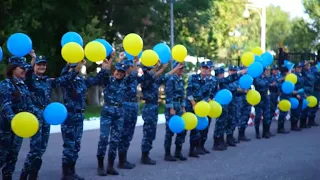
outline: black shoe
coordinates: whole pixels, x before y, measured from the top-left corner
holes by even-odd
[[[236,147],[236,145],[233,141],[233,136],[231,135],[227,135],[227,143],[229,146]]]
[[[167,161],[172,161],[170,162],[177,161],[176,158],[171,155],[170,149],[166,149],[164,160]]]
[[[308,128],[307,124],[306,123],[306,119],[305,118],[301,118],[300,121],[300,128],[303,129]]]
[[[240,143],[239,139],[237,139],[232,136],[233,143],[236,144]]]
[[[127,161],[127,152],[120,152],[118,153],[119,157],[119,161],[118,168],[123,169],[133,169],[135,166],[135,164],[133,164]]]
[[[151,159],[149,156],[149,152],[142,152],[142,156],[140,162],[142,163],[140,164],[151,165],[156,165],[156,161]]]
[[[62,176],[61,180],[72,180],[76,179],[74,178],[72,173],[71,172],[71,165],[69,164],[64,164],[63,162],[62,167]]]
[[[261,139],[259,128],[260,127],[255,127],[256,137],[256,139]]]
[[[199,142],[197,146],[196,147],[196,153],[200,155],[205,155],[206,153],[202,147],[202,140],[199,140]]]
[[[199,157],[196,151],[196,147],[198,144],[198,140],[193,140],[195,141],[190,142],[189,157],[199,158]]]
[[[263,125],[263,131],[262,138],[269,139],[270,138],[268,134],[268,130],[267,125]]]
[[[25,171],[23,169],[20,175],[20,180],[28,180],[29,174]]]
[[[297,125],[297,122],[291,122],[291,131],[301,131],[301,127],[300,129]]]
[[[224,147],[223,143],[222,145],[221,143],[221,139],[216,137],[214,137],[214,144],[212,149],[215,151],[221,151],[225,150]]]
[[[271,125],[270,123],[267,127],[267,133],[269,137],[273,137],[277,135],[271,133],[270,131],[270,127]]]
[[[75,164],[77,163],[72,163],[70,166],[70,173],[74,179],[79,180],[85,180],[85,179],[77,174],[76,175],[75,168]]]
[[[251,141],[251,139],[245,136],[245,129],[239,129],[239,135],[238,139],[239,141],[243,141],[246,142]]]
[[[38,180],[39,179],[38,176],[38,172],[30,172],[29,175],[29,179],[27,180]]]
[[[2,180],[12,180],[12,175],[4,175],[2,172]]]
[[[186,161],[187,159],[187,158],[183,156],[181,150],[182,152],[182,146],[178,145],[176,145],[175,153],[174,157],[177,159],[181,160],[182,161]]]
[[[108,166],[106,170],[107,174],[114,175],[119,175],[118,171],[115,170],[114,165],[114,160],[110,158],[108,158]]]
[[[202,140],[201,143],[201,147],[203,151],[207,154],[211,153],[205,148],[205,141]]]
[[[101,156],[97,156],[98,163],[98,167],[97,172],[98,176],[107,176],[106,169],[105,171],[104,164],[104,158]]]

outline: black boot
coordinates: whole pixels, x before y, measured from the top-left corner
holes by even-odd
[[[108,158],[108,162],[107,171],[106,169],[107,174],[114,175],[119,175],[119,174],[114,168],[114,159]]]
[[[285,130],[284,125],[284,123],[278,123],[278,128],[277,132],[281,134],[286,134],[291,133],[289,131]]]
[[[271,133],[270,130],[270,128],[271,124],[270,124],[268,125],[267,126],[267,133],[269,137],[273,137],[277,135]]]
[[[149,156],[149,152],[142,152],[141,163],[141,164],[150,165],[156,165],[156,161],[151,159]]]
[[[221,144],[225,151],[226,150],[227,150],[228,145],[225,140],[223,135],[222,137],[221,135],[220,140]]]
[[[75,164],[77,163],[73,162],[75,163],[71,163],[70,166],[70,171],[71,175],[75,178],[73,179],[80,180],[85,180],[85,179],[77,174],[76,175],[75,168]]]
[[[2,172],[2,180],[12,180],[12,175],[4,175]]]
[[[38,172],[33,171],[29,173],[29,179],[27,180],[38,180]]]
[[[308,128],[307,124],[306,123],[306,118],[304,117],[305,118],[300,118],[300,127],[301,129]]]
[[[104,167],[104,158],[101,156],[97,156],[98,164],[98,169],[97,170],[98,176],[107,176],[107,174]]]
[[[231,135],[227,135],[227,142],[228,146],[236,147],[236,145],[233,141],[233,136]]]
[[[118,153],[119,157],[119,161],[118,168],[123,169],[133,169],[135,166],[135,164],[133,164],[127,161],[127,152],[120,152]]]
[[[192,157],[199,158],[199,157],[196,151],[196,147],[198,144],[198,140],[195,140],[190,142],[189,157]]]
[[[315,117],[311,117],[313,118],[309,118],[308,126],[313,127],[311,126],[315,127],[319,126],[319,124],[315,122]]]
[[[70,165],[68,164],[64,164],[63,162],[62,167],[62,176],[61,180],[73,180],[75,179],[72,174],[70,169]]]
[[[239,129],[239,138],[238,136],[239,141],[243,141],[248,142],[246,141],[251,141],[251,139],[245,136],[245,129],[241,129],[243,128]]]
[[[221,138],[214,137],[214,143],[213,150],[217,151],[221,151],[225,150],[224,147],[224,145],[222,145],[221,140]]]
[[[182,151],[182,145],[176,145],[175,153],[174,157],[177,159],[181,160],[182,161],[186,161],[187,159],[188,158],[184,157],[181,151]]]
[[[172,161],[170,162],[174,161],[177,161],[176,158],[171,155],[171,151],[170,148],[166,148],[165,151],[165,155],[164,160],[167,161]]]
[[[255,127],[256,137],[256,139],[261,139],[259,128],[260,127]]]
[[[233,136],[234,132],[233,130],[232,135],[231,133],[233,143],[236,144],[240,143],[240,142],[237,137],[237,140],[235,137],[234,139],[234,134]]]
[[[201,147],[203,151],[207,154],[211,153],[205,148],[205,141],[203,140],[201,140]]]
[[[269,139],[270,138],[268,134],[268,130],[267,125],[264,124],[263,127],[263,131],[262,138]]]
[[[301,127],[300,129],[297,125],[298,122],[296,121],[291,121],[291,131],[301,131]]]
[[[29,174],[24,170],[23,169],[20,175],[20,180],[28,180],[28,178]]]
[[[202,140],[198,140],[197,143],[196,149],[196,153],[200,155],[205,155],[206,153],[202,148],[201,144]]]

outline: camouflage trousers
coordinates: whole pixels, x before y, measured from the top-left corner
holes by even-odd
[[[208,137],[209,128],[211,124],[212,118],[208,116],[208,120],[209,122],[207,127],[203,130],[199,130],[200,136],[201,141],[204,143],[205,143]]]
[[[298,122],[300,119],[302,112],[302,105],[303,101],[301,100],[299,100],[299,106],[295,109],[291,109],[291,117],[290,119],[292,123]]]
[[[71,164],[76,163],[81,146],[81,141],[83,133],[83,128],[84,114],[82,113],[68,113],[68,116],[65,122],[61,125],[61,129],[63,141],[63,151],[62,162],[65,164]]]
[[[166,124],[166,128],[165,137],[164,146],[166,150],[170,150],[172,142],[172,137],[173,137],[175,133],[173,133],[170,129],[168,125],[170,119],[173,115],[170,114],[170,108],[166,108],[165,111]],[[175,144],[177,146],[182,146],[182,145],[185,141],[186,131],[182,131],[184,132],[179,133],[176,135]],[[181,104],[177,102],[178,103],[174,103],[175,116],[176,115],[181,116],[183,112],[181,106]]]
[[[33,171],[37,172],[40,170],[42,162],[42,157],[46,150],[49,138],[50,132],[50,124],[43,120],[43,118],[38,118],[40,123],[40,126],[38,131],[32,138],[31,136],[30,145],[30,150],[25,161],[23,171],[28,171],[26,172]]]
[[[278,93],[275,93],[271,92],[270,95],[270,118],[272,119],[274,117],[276,109],[277,109],[278,101]]]
[[[226,129],[226,124],[228,113],[228,105],[222,105],[222,113],[220,117],[216,119],[214,133],[214,138],[218,138],[224,136],[225,131],[226,133],[225,127]]]
[[[142,110],[142,117],[144,121],[143,130],[143,135],[141,147],[142,152],[149,152],[152,148],[152,144],[156,137],[157,124],[158,120],[158,104],[145,104],[144,108]]]
[[[263,115],[263,124],[269,126],[271,124],[270,109],[270,98],[267,94],[267,96],[262,97],[260,102],[256,107],[255,105],[255,110],[256,114],[255,117],[255,121],[254,123],[256,128],[258,128],[260,125],[261,118]]]
[[[123,129],[120,140],[119,147],[119,152],[127,152],[129,148],[130,144],[130,143],[133,138],[134,133],[137,120],[138,112],[138,103],[136,102],[126,102],[124,103],[123,104],[123,108],[124,114],[123,116],[124,120],[123,125]]]
[[[108,106],[104,106],[102,112],[101,111],[100,128],[100,138],[98,144],[97,156],[104,157],[105,157],[108,143],[109,145],[108,154],[108,158],[114,160],[115,160],[117,151],[119,145],[121,134],[123,130],[123,109],[120,107]],[[109,139],[109,135],[110,137],[110,142]]]
[[[226,134],[229,135],[233,134],[234,131],[236,126],[237,126],[236,113],[236,104],[235,100],[232,100],[228,106],[228,110],[226,126]]]
[[[190,139],[190,144],[195,141],[196,141],[200,140],[201,136],[200,131],[196,129],[194,129],[190,131],[190,136],[189,141]],[[187,103],[186,110],[188,112],[194,113],[193,108],[191,104],[192,103]]]
[[[239,129],[246,129],[248,125],[248,120],[250,116],[251,111],[251,107],[250,104],[248,104],[246,100],[246,96],[244,95],[242,96],[237,96],[235,97],[236,107],[236,115],[235,119],[237,120],[237,125]]]

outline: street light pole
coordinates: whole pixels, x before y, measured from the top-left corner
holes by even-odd
[[[176,0],[170,0],[170,40],[171,50],[174,46],[174,1]],[[171,69],[173,69],[173,61],[171,61]]]

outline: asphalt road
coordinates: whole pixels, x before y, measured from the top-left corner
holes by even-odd
[[[100,177],[96,175],[96,170],[97,166],[96,157],[97,145],[99,134],[97,130],[83,132],[82,147],[77,165],[77,173],[88,179],[100,180],[104,179],[143,180],[177,180],[181,179],[190,180],[267,180],[313,180],[320,179],[320,128],[316,127],[298,132],[292,132],[286,135],[278,135],[271,139],[253,140],[251,142],[238,144],[238,147],[229,147],[227,151],[219,152],[215,151],[198,159],[189,159],[185,162],[166,162],[163,160],[164,152],[163,144],[164,140],[164,125],[159,125],[157,131],[157,138],[150,156],[157,161],[157,166],[148,166],[139,164],[142,133],[142,127],[137,126],[128,157],[130,161],[137,164],[136,168],[132,170],[119,170],[120,176],[114,176]],[[61,134],[52,134],[49,141],[49,145],[47,151],[44,156],[43,165],[40,174],[40,179],[45,180],[58,180],[61,176],[61,167],[62,143]],[[24,160],[29,149],[29,141],[25,140],[19,156],[14,179],[18,179]],[[212,140],[213,126],[212,124],[207,144],[207,148],[211,150],[213,144]],[[254,138],[254,127],[249,127],[247,131],[248,136]],[[184,154],[187,156],[189,140],[184,146]],[[272,131],[275,132],[276,122],[273,122],[273,126]],[[287,120],[286,125],[290,124]]]

